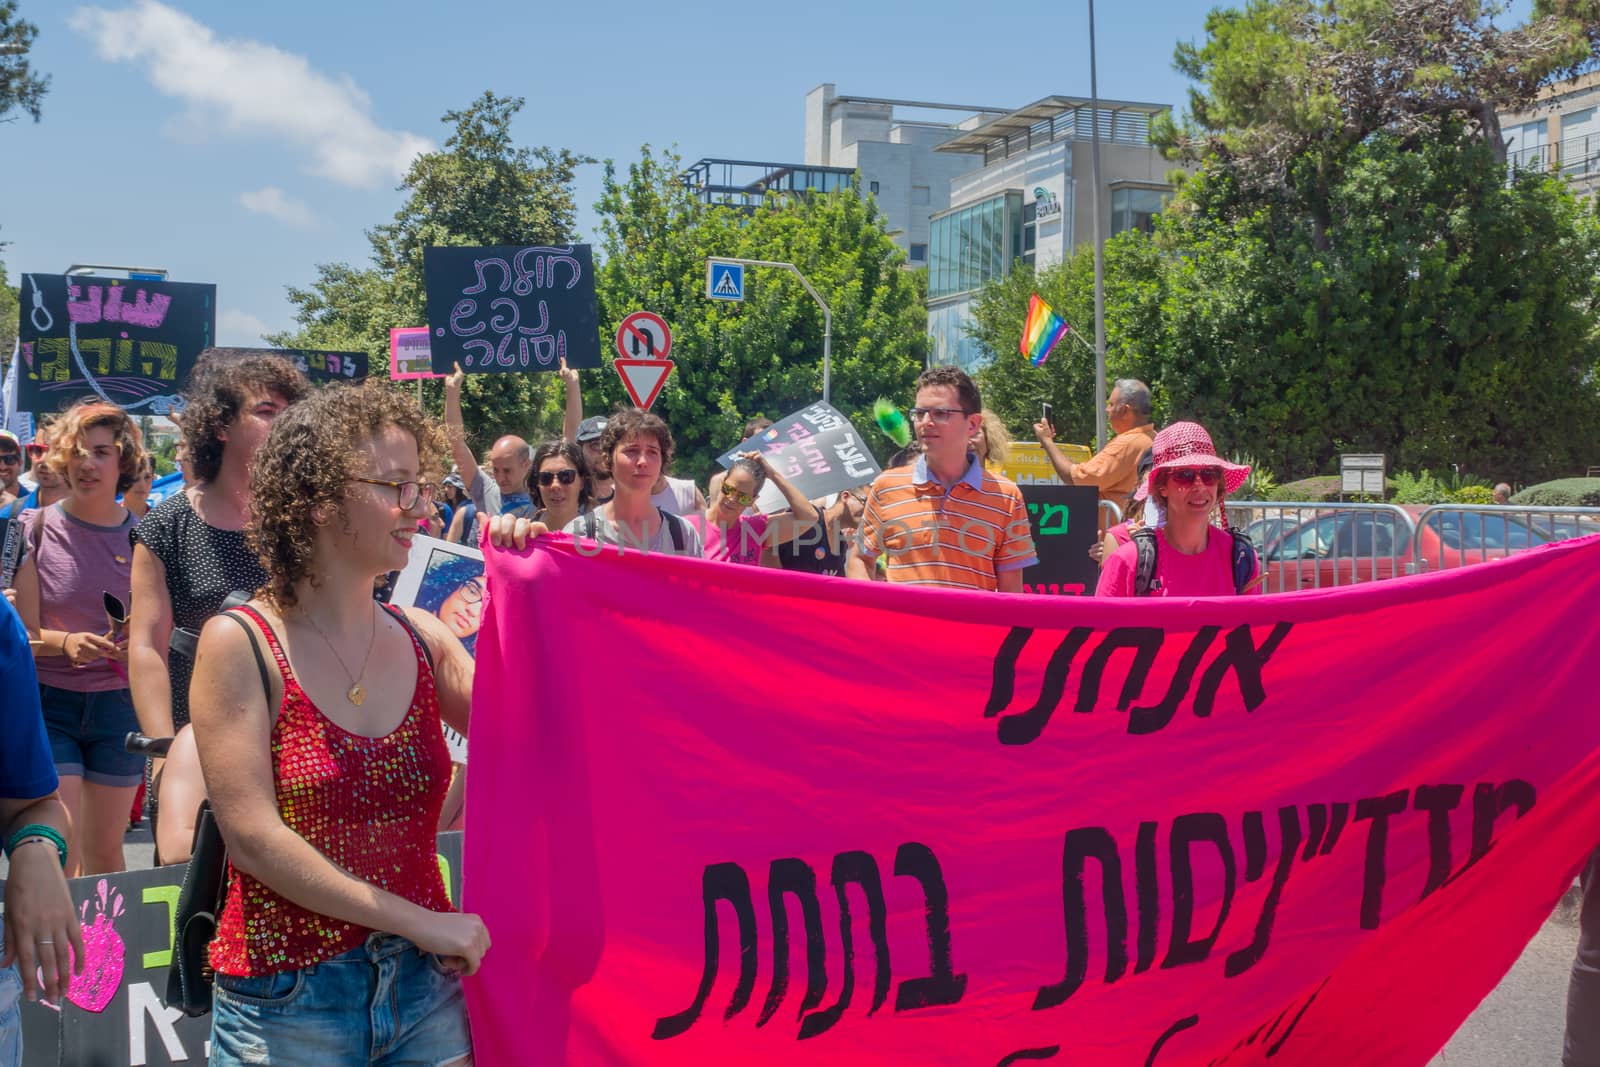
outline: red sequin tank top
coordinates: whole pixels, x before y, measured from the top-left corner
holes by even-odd
[[[271,733],[271,756],[279,810],[284,823],[344,871],[434,912],[452,911],[435,852],[437,826],[452,771],[431,670],[414,633],[411,638],[417,659],[417,681],[408,712],[398,727],[386,736],[371,738],[347,732],[322,714],[299,685],[272,628],[253,609],[240,608],[259,625],[283,679],[283,700]],[[299,907],[230,864],[227,897],[209,955],[214,971],[235,976],[258,976],[306,967],[331,958],[359,945],[373,931]]]

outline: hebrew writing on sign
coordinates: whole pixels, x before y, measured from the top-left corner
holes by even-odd
[[[210,1016],[189,1017],[163,1003],[173,951],[175,914],[187,865],[180,864],[74,879],[68,883],[79,912],[85,946],[84,972],[73,977],[63,1003],[24,1003],[21,1007],[26,1063],[141,1067],[204,1063],[211,1026]],[[440,866],[452,900],[458,900],[461,881],[461,833],[440,834],[436,843]]]
[[[408,327],[390,329],[390,378],[394,380],[411,380],[443,377],[432,372],[428,327]]]
[[[486,552],[490,594],[478,642],[462,906],[482,916],[495,942],[467,991],[480,1067],[714,1064],[1061,1065],[1423,1067],[1518,957],[1600,839],[1600,717],[1593,715],[1593,664],[1600,661],[1600,538],[1565,542],[1465,569],[1299,595],[1156,601],[991,594],[854,582],[612,549],[583,557],[566,537],[543,536],[520,552]],[[593,680],[627,663],[625,699],[596,700]],[[780,679],[787,699],[751,698],[766,678]]]
[[[1070,486],[1035,483],[1019,486],[1028,510],[1038,563],[1024,571],[1023,578],[1025,592],[1058,595],[1092,595],[1098,582],[1099,566],[1087,553],[1098,537],[1098,493],[1094,486]]]
[[[227,347],[211,349],[206,355],[208,359],[244,358],[258,356],[275,356],[290,360],[313,384],[348,383],[363,381],[368,376],[369,360],[366,353],[353,351],[333,351],[292,349]]]
[[[591,249],[587,244],[566,246],[430,247],[424,250],[424,272],[432,370],[447,375],[457,363],[468,373],[555,371],[563,357],[570,368],[594,368],[602,366]]]
[[[870,483],[882,471],[862,437],[848,419],[826,402],[818,402],[784,418],[718,457],[718,462],[726,469],[741,452],[755,450],[764,453],[775,468],[808,499],[813,500]],[[787,509],[788,505],[782,493],[769,480],[758,497],[755,507],[768,514]]]
[[[19,408],[35,413],[54,413],[85,397],[96,397],[141,414],[167,414],[174,411],[179,393],[200,352],[211,345],[215,334],[215,286],[210,284],[122,280],[77,275],[25,274],[21,275],[19,337],[22,372],[19,379]]]

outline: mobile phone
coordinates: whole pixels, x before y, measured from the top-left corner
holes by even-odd
[[[1041,416],[1043,421],[1052,426],[1053,426],[1053,405],[1047,401],[1041,404]]]

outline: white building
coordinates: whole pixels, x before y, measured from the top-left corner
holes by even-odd
[[[979,125],[938,145],[939,152],[973,159],[979,165],[951,180],[950,207],[931,218],[928,291],[931,361],[973,368],[986,357],[967,333],[973,301],[984,284],[1007,273],[1016,260],[1041,268],[1063,261],[1074,247],[1094,240],[1090,100],[1054,95]],[[1108,238],[1129,228],[1149,229],[1170,188],[1165,176],[1170,165],[1148,141],[1151,118],[1168,110],[1167,105],[1118,101],[1100,101],[1099,122],[1102,185],[1100,207],[1103,232]]]
[[[1530,112],[1500,115],[1502,134],[1506,144],[1508,165],[1512,170],[1533,169],[1557,171],[1567,178],[1578,192],[1591,193],[1600,187],[1600,72],[1588,72],[1575,78],[1555,83],[1541,90],[1534,108]]]

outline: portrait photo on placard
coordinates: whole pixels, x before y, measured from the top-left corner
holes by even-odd
[[[481,553],[475,549],[419,535],[414,539],[408,563],[397,579],[389,601],[395,605],[420,608],[434,615],[473,653],[482,618],[484,587],[484,565]]]

